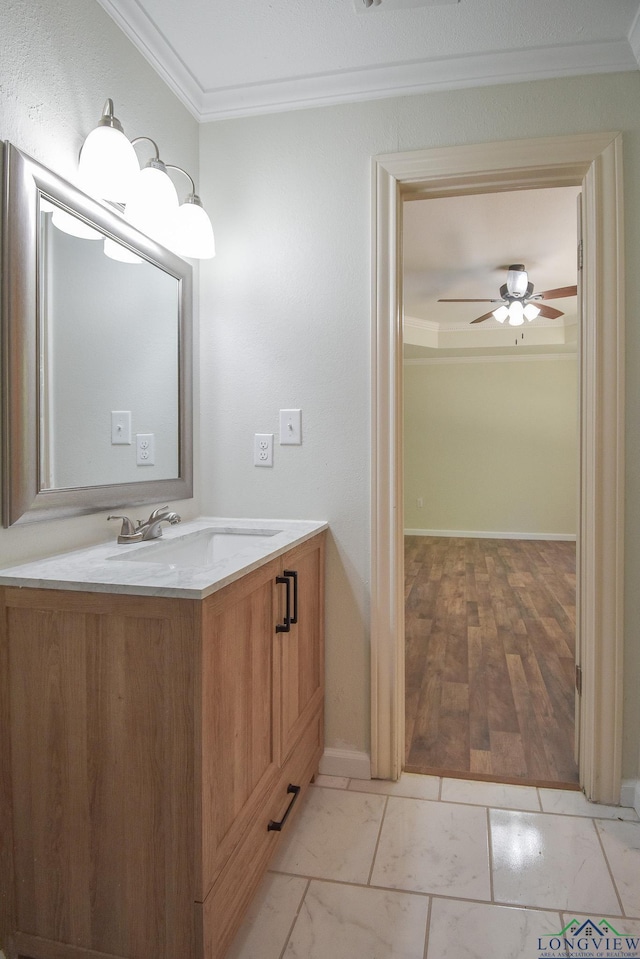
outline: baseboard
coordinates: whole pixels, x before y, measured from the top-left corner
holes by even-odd
[[[371,760],[369,754],[355,750],[326,748],[319,765],[319,772],[323,775],[335,776],[366,780],[371,780]]]
[[[576,534],[566,533],[544,533],[477,531],[452,530],[405,529],[404,535],[432,537],[467,538],[507,539],[514,540],[533,540],[576,541]]]
[[[640,817],[640,779],[624,780],[621,785],[620,800],[620,805],[626,807],[633,808]]]

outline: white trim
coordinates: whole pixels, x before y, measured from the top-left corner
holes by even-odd
[[[576,533],[543,533],[521,532],[476,531],[454,530],[404,529],[404,535],[432,537],[457,538],[498,539],[540,541],[560,541],[575,542],[577,538]]]
[[[404,655],[404,594],[402,578],[402,373],[401,278],[402,194],[452,195],[484,189],[516,189],[581,184],[584,200],[583,233],[584,237],[583,326],[581,336],[581,473],[579,557],[579,659],[583,676],[582,706],[578,723],[581,784],[589,800],[615,804],[619,801],[621,776],[623,676],[624,345],[622,182],[622,140],[618,134],[600,133],[481,144],[386,155],[373,160],[372,431],[372,572],[371,590],[372,732],[372,774],[375,778],[398,779],[404,754]]]
[[[404,366],[424,366],[442,364],[473,364],[496,363],[533,362],[545,361],[545,362],[569,360],[576,363],[576,352],[557,353],[544,353],[512,355],[447,356],[435,357],[404,358]]]
[[[365,780],[371,780],[371,760],[369,754],[355,750],[326,748],[319,764],[319,773],[323,775],[344,777]]]
[[[618,72],[638,69],[638,65],[628,40],[596,41],[527,49],[495,51],[483,54],[443,57],[304,76],[267,80],[204,90],[165,36],[135,0],[97,0],[197,120],[201,122],[430,92],[465,87],[474,87],[559,77]]]
[[[620,805],[624,807],[635,809],[636,813],[640,816],[640,779],[631,779],[622,781],[620,792]]]
[[[100,4],[193,116],[197,120],[202,121],[202,101],[204,92],[184,63],[178,56],[167,39],[138,3],[134,0],[97,0]]]
[[[638,70],[638,65],[626,39],[542,48],[535,48],[436,58],[262,82],[205,91],[201,104],[201,120],[206,121],[324,106],[470,87],[475,87],[561,77]]]

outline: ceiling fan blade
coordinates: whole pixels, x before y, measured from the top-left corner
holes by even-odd
[[[470,303],[489,302],[497,302],[492,299],[439,299],[438,302],[466,302]]]
[[[540,315],[547,318],[555,319],[565,314],[563,312],[544,304],[538,301],[534,304],[536,305],[540,311]]]
[[[536,295],[541,296],[546,299],[553,299],[576,296],[577,294],[577,285],[548,290]]]
[[[471,321],[471,324],[476,324],[484,321],[493,315],[493,311],[491,311]]]

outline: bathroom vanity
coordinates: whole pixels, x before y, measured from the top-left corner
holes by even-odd
[[[250,531],[252,521],[203,520],[168,530],[158,544],[120,547],[112,543],[0,572],[1,617],[0,868],[0,934],[9,959],[99,959],[102,955],[141,959],[221,959],[235,935],[248,904],[319,763],[323,747],[323,665],[324,523],[260,523],[264,537],[226,547],[222,559],[198,558],[190,546],[180,554],[186,535],[213,527]]]

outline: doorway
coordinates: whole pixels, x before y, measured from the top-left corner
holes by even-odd
[[[578,186],[423,198],[412,196],[403,204],[403,440],[405,539],[405,770],[427,774],[577,788],[578,770],[574,755],[575,595],[578,471],[578,400],[577,357],[579,341],[576,252]],[[493,318],[508,264],[523,261],[534,296],[545,291],[545,313],[517,327]]]
[[[424,196],[580,184],[585,198],[583,228],[583,302],[584,330],[580,369],[581,393],[581,458],[578,657],[583,676],[578,714],[581,784],[588,798],[601,802],[618,803],[620,791],[622,672],[623,351],[621,138],[615,134],[587,134],[575,136],[495,143],[384,156],[374,160],[373,431],[372,614],[372,776],[397,780],[402,764],[404,729],[402,549],[403,545],[401,404],[402,400],[401,213],[403,193],[418,191]]]

